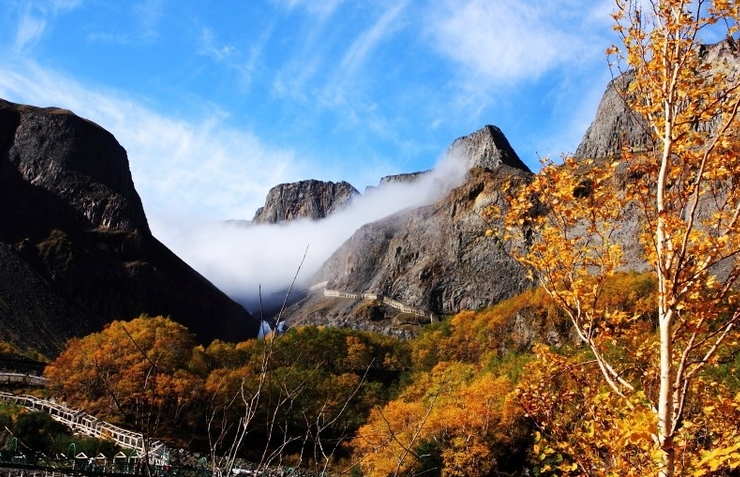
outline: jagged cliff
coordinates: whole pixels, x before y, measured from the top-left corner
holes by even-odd
[[[500,129],[488,125],[479,131],[455,141],[448,152],[470,168],[467,180],[435,204],[404,211],[362,227],[332,255],[316,274],[308,280],[312,284],[325,284],[316,288],[305,300],[291,308],[288,315],[288,324],[313,323],[349,326],[406,336],[409,331],[403,326],[406,321],[418,322],[421,318],[404,315],[394,321],[383,319],[400,314],[379,304],[371,304],[339,298],[324,297],[320,291],[323,287],[357,293],[374,293],[438,315],[486,306],[518,293],[530,286],[523,268],[512,259],[501,242],[484,234],[490,225],[479,214],[490,205],[504,203],[502,193],[511,182],[525,180],[531,173],[513,150]]]
[[[143,208],[130,174],[126,152],[110,133],[100,127],[65,110],[17,105],[0,99],[0,339],[21,348],[34,348],[52,356],[60,350],[68,338],[100,330],[107,323],[116,319],[128,319],[144,314],[169,316],[189,327],[204,343],[216,338],[239,340],[256,334],[257,322],[243,309],[177,257],[151,235]]]
[[[256,224],[267,223],[278,223],[302,218],[315,219],[320,219],[347,206],[352,199],[360,193],[347,182],[342,181],[338,183],[313,180],[306,180],[293,183],[281,184],[272,188],[268,193],[264,207],[258,209],[252,221]]]
[[[620,155],[624,146],[641,150],[652,147],[651,133],[644,120],[628,109],[625,98],[628,93],[628,86],[634,75],[629,71],[610,82],[599,104],[594,120],[586,132],[575,154],[576,158],[606,158]],[[718,72],[734,77],[740,76],[740,54],[735,40],[726,40],[710,45],[703,45],[700,50],[701,60],[710,67],[703,74],[714,74]]]

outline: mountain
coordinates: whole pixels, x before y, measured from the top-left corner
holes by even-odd
[[[360,193],[347,182],[342,181],[338,183],[313,180],[305,180],[301,182],[281,184],[272,188],[268,193],[264,206],[258,209],[252,221],[256,224],[269,223],[276,223],[305,218],[314,220],[324,218],[330,214],[347,206],[352,199]]]
[[[0,325],[0,339],[22,350],[32,348],[52,357],[59,352],[69,338],[97,331],[112,320],[133,318],[143,314],[169,316],[185,325],[204,343],[217,338],[234,341],[256,335],[258,324],[247,312],[171,252],[151,234],[141,201],[132,181],[126,152],[111,134],[99,126],[66,110],[18,105],[0,99]]]
[[[466,181],[435,204],[403,211],[381,220],[364,225],[329,258],[317,273],[307,281],[314,286],[308,296],[288,310],[287,324],[311,323],[354,327],[405,336],[413,333],[414,325],[440,315],[487,306],[514,295],[531,286],[523,268],[507,254],[506,245],[484,233],[492,226],[480,213],[490,205],[502,205],[504,198],[502,192],[513,182],[525,180],[532,173],[518,157],[500,130],[492,125],[453,142],[448,152],[464,162],[469,171]],[[351,294],[371,294],[377,299],[350,298]],[[340,296],[325,296],[325,291],[340,292]],[[409,307],[406,312],[388,303]]]
[[[633,73],[629,71],[611,81],[607,87],[598,107],[594,120],[586,132],[574,155],[578,158],[603,158],[618,156],[624,147],[643,149],[652,146],[650,133],[645,122],[632,111],[628,109],[624,98],[629,84],[633,78]],[[704,74],[714,74],[718,72],[737,78],[740,73],[740,54],[736,42],[730,39],[713,44],[701,46],[700,51],[703,63],[709,67]]]
[[[388,185],[401,183],[402,184],[409,184],[414,183],[429,175],[433,171],[431,170],[417,172],[396,174],[394,175],[385,176],[381,178],[378,186],[367,186],[365,192],[366,195],[374,192]]]

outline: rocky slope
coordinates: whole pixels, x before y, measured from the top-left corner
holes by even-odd
[[[330,214],[345,207],[359,193],[352,185],[343,181],[338,183],[313,180],[306,180],[301,182],[281,184],[272,188],[268,193],[264,207],[258,209],[252,221],[256,224],[269,223],[276,223],[305,218],[314,220],[324,218]]]
[[[644,149],[652,146],[651,135],[644,121],[633,112],[628,109],[624,99],[629,83],[634,76],[628,72],[610,82],[600,102],[593,122],[586,132],[574,156],[580,158],[605,158],[619,155],[625,146],[637,149]],[[708,65],[712,65],[705,74],[714,74],[720,71],[736,79],[740,74],[740,52],[735,41],[731,40],[726,40],[715,44],[703,46],[699,51],[703,61]]]
[[[311,284],[319,284],[307,298],[289,310],[287,324],[307,323],[328,324],[374,330],[404,336],[412,332],[407,325],[430,319],[400,312],[378,302],[324,296],[323,288],[350,292],[378,294],[412,307],[438,315],[486,306],[518,293],[530,286],[524,271],[506,252],[506,246],[494,238],[484,236],[489,225],[479,213],[490,205],[503,203],[502,193],[512,181],[526,180],[530,172],[518,157],[499,128],[487,126],[481,130],[455,141],[450,149],[450,154],[456,154],[471,170],[464,184],[433,205],[405,211],[362,227],[342,245],[310,280]]]
[[[125,151],[112,135],[95,124],[64,110],[17,105],[0,99],[0,339],[20,348],[34,348],[50,356],[55,355],[69,338],[99,330],[114,319],[128,319],[144,314],[169,316],[189,327],[204,343],[216,338],[236,340],[256,334],[257,322],[243,309],[183,262],[151,235],[140,199],[134,187]]]
[[[575,158],[603,160],[620,156],[625,147],[640,152],[650,151],[654,147],[648,127],[643,119],[628,109],[625,99],[627,89],[633,76],[630,71],[609,83],[598,107],[594,120],[586,132],[575,154]],[[720,72],[736,80],[740,75],[740,52],[735,42],[730,39],[715,44],[702,46],[699,53],[707,66],[704,72],[712,75]],[[633,207],[625,207],[622,220],[614,238],[624,246],[625,268],[635,270],[647,269],[643,251],[636,238],[639,231],[637,210]],[[627,170],[627,165],[623,163],[616,171],[614,179],[617,183],[617,187],[633,179]],[[717,206],[712,199],[708,197],[699,201],[699,213],[710,213]],[[707,130],[712,131],[716,123],[709,121]]]
[[[644,121],[627,108],[623,94],[633,75],[628,74],[619,77],[609,83],[597,109],[596,117],[586,132],[574,155],[579,158],[601,158],[618,156],[621,152],[623,147],[630,145],[640,147],[646,147],[651,141],[650,134]]]

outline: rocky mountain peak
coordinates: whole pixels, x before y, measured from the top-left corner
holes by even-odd
[[[610,81],[597,109],[596,116],[584,136],[575,153],[575,158],[608,158],[620,155],[625,146],[640,149],[652,146],[652,135],[644,120],[628,108],[625,98],[628,87],[634,76],[631,70]],[[740,74],[740,52],[733,38],[713,44],[702,45],[699,52],[702,62],[711,66],[705,74],[714,74],[720,72],[736,79]]]
[[[203,344],[217,338],[235,342],[256,335],[258,324],[244,308],[225,295],[152,236],[139,196],[134,187],[125,150],[107,130],[64,109],[26,106],[0,100],[0,341],[20,349],[30,347],[51,357],[61,350],[68,339],[100,330],[113,320],[129,320],[142,314],[168,316],[188,327]]]
[[[324,218],[330,214],[343,208],[359,193],[352,185],[344,181],[336,183],[313,180],[306,180],[297,182],[281,184],[272,188],[268,193],[264,206],[258,209],[253,219],[256,224],[285,222],[291,220],[306,218],[314,220]]]
[[[481,129],[469,135],[456,139],[448,150],[448,155],[457,155],[465,160],[469,169],[478,168],[493,170],[503,165],[530,172],[529,168],[520,159],[501,130],[497,126],[487,125]]]
[[[307,282],[311,288],[307,299],[295,305],[289,312],[288,324],[309,323],[351,327],[405,336],[415,327],[408,321],[429,320],[431,316],[455,313],[463,309],[474,309],[492,304],[516,294],[531,286],[524,269],[509,256],[500,242],[485,235],[485,229],[495,226],[482,218],[481,212],[491,205],[503,206],[506,198],[502,192],[514,183],[528,180],[531,173],[515,153],[500,130],[492,126],[487,126],[475,133],[456,140],[450,148],[450,154],[456,154],[469,168],[465,182],[449,191],[445,196],[433,204],[405,210],[363,226],[336,251]],[[387,306],[388,301],[406,308],[412,312],[394,310]],[[414,315],[420,309],[425,317]],[[377,297],[372,299],[350,297]]]
[[[6,193],[15,198],[14,202],[2,201],[0,211],[5,223],[32,223],[36,226],[79,226],[93,228],[100,227],[122,231],[138,230],[149,234],[148,224],[141,201],[134,187],[125,150],[110,133],[99,126],[68,111],[56,108],[40,108],[18,105],[0,99],[0,184]]]

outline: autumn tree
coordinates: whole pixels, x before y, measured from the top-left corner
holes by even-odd
[[[128,322],[114,321],[102,331],[69,342],[66,348],[54,362],[46,368],[45,374],[49,379],[49,387],[53,395],[63,399],[71,405],[128,425],[148,436],[157,431],[166,433],[171,428],[183,429],[190,416],[191,405],[196,402],[203,385],[202,379],[190,372],[195,338],[185,327],[167,318],[142,316]]]
[[[691,472],[696,475],[723,467],[740,466],[740,441],[736,435],[706,443],[705,448],[692,448],[680,436],[694,425],[702,411],[690,397],[698,392],[703,372],[737,350],[738,290],[740,239],[740,163],[737,113],[740,102],[735,44],[740,8],[733,0],[616,0],[615,28],[623,43],[607,51],[625,74],[620,93],[652,139],[648,147],[625,147],[620,160],[592,162],[565,159],[564,164],[545,163],[542,170],[530,183],[511,193],[510,207],[504,214],[515,257],[533,269],[533,275],[568,315],[582,341],[589,347],[610,391],[610,403],[628,408],[644,406],[651,420],[646,427],[650,444],[644,450],[654,464],[654,472],[662,477]],[[634,225],[647,265],[658,283],[653,321],[610,307],[601,299],[605,279],[624,268],[623,246],[626,232],[619,227],[628,223]],[[721,29],[726,40],[713,48],[703,43],[702,35],[716,35]],[[721,55],[709,53],[723,49],[730,52],[735,66]],[[654,331],[642,325],[653,322]]]
[[[372,407],[384,401],[402,371],[409,367],[410,353],[406,343],[389,337],[337,328],[307,326],[292,328],[284,334],[234,345],[216,342],[199,352],[199,361],[212,368],[207,375],[204,394],[207,398],[207,431],[213,464],[225,473],[232,468],[237,457],[246,456],[260,467],[281,464],[312,466],[323,472],[336,461],[336,454],[344,449],[342,444],[363,424]]]
[[[504,471],[512,458],[512,447],[526,432],[521,409],[509,398],[513,389],[512,382],[505,376],[498,376],[490,372],[482,372],[479,366],[454,362],[440,362],[429,372],[419,373],[398,398],[372,411],[367,424],[361,427],[351,443],[357,464],[368,477],[383,477],[403,475],[482,476]]]

